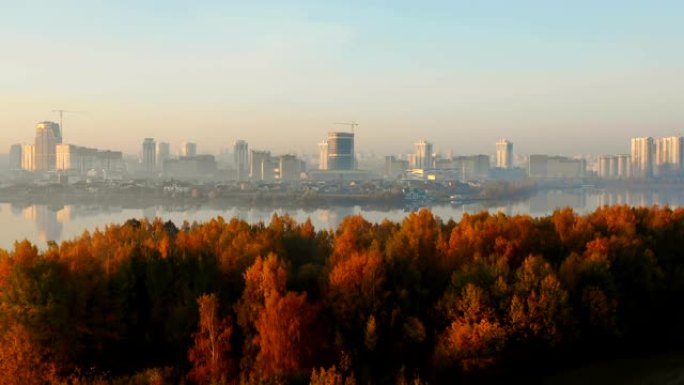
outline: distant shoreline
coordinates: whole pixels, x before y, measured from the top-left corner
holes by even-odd
[[[320,208],[331,206],[356,206],[392,209],[415,206],[425,207],[451,204],[449,198],[439,196],[432,199],[414,201],[405,199],[402,193],[379,192],[375,193],[328,193],[281,191],[225,191],[217,193],[201,186],[196,188],[197,192],[181,194],[172,194],[166,193],[157,188],[143,188],[134,190],[88,191],[74,189],[70,186],[52,185],[45,186],[25,185],[16,185],[0,189],[0,203],[23,205],[41,204],[50,205],[86,205],[90,204],[111,205],[134,208],[142,208],[154,206],[195,206],[202,205],[216,208],[237,206],[244,207],[258,206],[263,207]],[[494,206],[503,202],[522,201],[542,191],[572,191],[580,189],[597,190],[607,192],[645,192],[684,193],[684,181],[643,183],[636,183],[625,181],[588,180],[583,184],[573,183],[569,184],[541,182],[537,185],[529,186],[516,192],[502,191],[490,196],[466,195],[455,204],[481,203],[485,206]]]

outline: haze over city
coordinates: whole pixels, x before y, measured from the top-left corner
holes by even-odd
[[[53,108],[79,111],[64,116],[65,141],[135,153],[139,152],[142,137],[158,137],[175,144],[191,139],[207,152],[218,152],[239,138],[247,140],[253,148],[269,148],[279,152],[317,153],[316,145],[337,122],[353,120],[362,123],[357,132],[357,152],[396,153],[410,151],[416,138],[431,139],[436,149],[461,153],[493,153],[493,142],[503,136],[514,139],[517,153],[540,152],[562,154],[628,152],[629,137],[681,135],[684,121],[683,70],[681,4],[674,1],[566,2],[520,1],[513,8],[503,1],[447,2],[369,1],[330,4],[326,2],[165,2],[163,7],[149,2],[28,1],[4,4],[0,17],[0,46],[4,55],[0,65],[0,149],[31,139],[37,121],[58,119]]]
[[[642,384],[684,383],[684,43],[684,1],[414,0],[171,0],[163,2],[120,0],[0,0],[0,255],[0,385],[209,385]]]

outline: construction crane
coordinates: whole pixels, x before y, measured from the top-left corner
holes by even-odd
[[[66,113],[76,113],[80,111],[75,111],[60,109],[55,109],[51,111],[54,113],[59,113],[59,121],[60,129],[63,133],[63,114]]]
[[[354,133],[355,129],[359,124],[355,122],[351,121],[353,122],[339,123],[333,123],[336,125],[346,125],[351,127],[351,132]]]

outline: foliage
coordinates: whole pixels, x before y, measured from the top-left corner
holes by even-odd
[[[40,251],[27,241],[17,242],[13,250],[0,252],[0,384],[63,383],[176,383],[184,380],[202,384],[239,383],[309,383],[314,384],[397,383],[446,383],[485,379],[498,382],[516,370],[528,373],[572,365],[578,360],[610,356],[618,352],[683,348],[684,299],[684,209],[614,206],[581,216],[566,208],[544,218],[481,213],[445,223],[426,210],[410,214],[400,223],[370,223],[360,216],[347,217],[334,232],[314,229],[310,221],[300,224],[286,216],[274,216],[268,225],[216,218],[204,223],[185,223],[178,227],[169,222],[132,219]]]
[[[232,334],[232,324],[229,317],[221,318],[218,312],[218,302],[215,294],[209,294],[198,297],[199,313],[199,321],[198,330],[194,334],[194,345],[188,350],[188,357],[193,366],[192,370],[188,373],[188,379],[197,384],[226,384],[233,375],[229,355],[231,351],[230,338]]]

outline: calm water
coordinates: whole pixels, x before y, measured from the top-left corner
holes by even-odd
[[[60,206],[38,205],[22,206],[0,203],[0,248],[11,249],[16,240],[28,239],[44,249],[48,240],[58,241],[75,238],[87,230],[102,229],[110,223],[122,223],[131,218],[158,217],[181,224],[185,221],[205,221],[217,216],[228,218],[236,217],[251,223],[268,222],[274,213],[292,215],[298,222],[311,218],[316,228],[335,228],[343,218],[350,215],[361,214],[369,221],[379,222],[387,218],[393,221],[401,221],[413,208],[399,208],[386,210],[356,206],[312,209],[233,207],[218,208],[205,206],[179,207],[154,206],[142,209],[135,209],[112,206],[72,205]],[[509,215],[528,214],[535,216],[548,215],[558,207],[571,207],[576,211],[582,213],[590,212],[602,205],[625,204],[636,206],[669,205],[674,207],[684,205],[684,192],[678,189],[667,192],[633,192],[627,191],[609,192],[592,189],[577,189],[560,191],[543,191],[526,200],[501,203],[492,207],[477,203],[461,205],[440,205],[428,207],[437,215],[445,220],[452,218],[458,221],[464,213],[473,213],[485,210],[492,212],[500,211]]]

